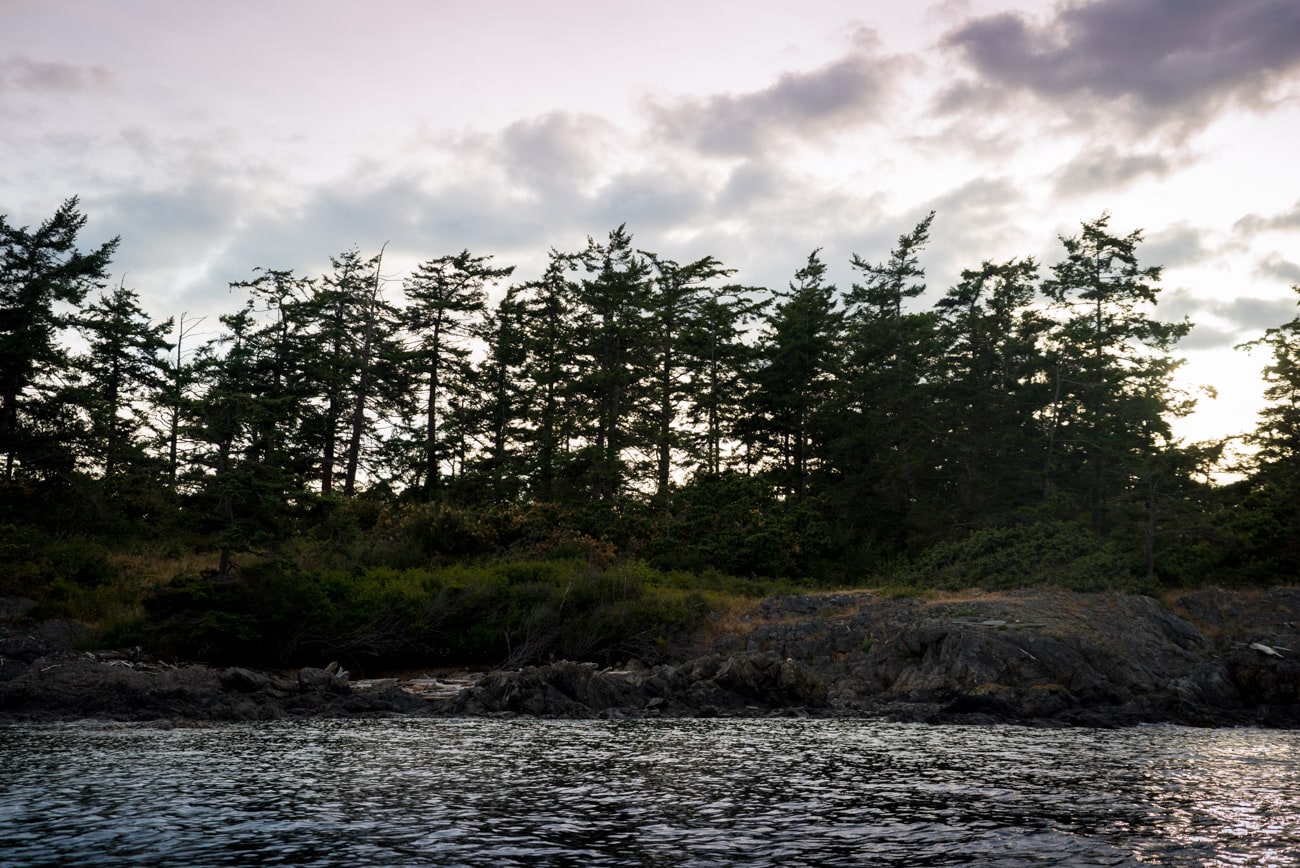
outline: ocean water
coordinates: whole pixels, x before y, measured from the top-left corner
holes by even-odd
[[[1300,866],[1300,733],[1245,729],[1203,730],[1165,726],[1112,730],[1049,730],[1013,727],[943,727],[834,720],[666,720],[613,722],[468,719],[292,722],[169,729],[92,723],[0,728],[0,866],[128,866],[316,865],[323,866],[529,865],[1266,866]]]

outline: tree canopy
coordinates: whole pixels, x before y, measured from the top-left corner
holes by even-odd
[[[428,258],[403,279],[384,273],[384,252],[344,251],[317,277],[262,266],[230,286],[243,300],[197,345],[193,317],[151,321],[136,289],[106,287],[117,239],[82,248],[86,219],[73,197],[35,230],[0,219],[0,430],[4,511],[0,521],[197,535],[222,554],[216,573],[228,576],[242,551],[266,551],[326,520],[343,500],[444,518],[456,510],[505,510],[515,516],[488,535],[503,549],[543,537],[603,545],[662,566],[851,580],[989,529],[1063,523],[1130,556],[1133,574],[1175,582],[1216,569],[1256,576],[1299,564],[1300,318],[1269,330],[1251,345],[1268,351],[1266,410],[1248,440],[1254,452],[1243,483],[1222,489],[1204,474],[1221,446],[1179,443],[1170,424],[1193,406],[1174,386],[1177,344],[1192,324],[1159,318],[1160,267],[1141,261],[1142,233],[1113,234],[1108,214],[1082,224],[1047,268],[1028,257],[978,261],[947,289],[928,288],[923,258],[938,217],[928,213],[878,261],[856,252],[847,261],[859,279],[844,291],[829,282],[826,251],[813,250],[778,291],[731,283],[736,268],[709,255],[686,263],[638,247],[626,225],[571,252],[552,250],[542,275],[514,283],[514,268],[467,250]],[[529,515],[550,515],[548,530],[529,529]]]

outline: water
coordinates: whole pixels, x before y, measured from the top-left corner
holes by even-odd
[[[311,721],[169,730],[93,724],[0,728],[0,866],[439,865],[1064,865],[1289,866],[1300,864],[1300,733],[1148,727],[1116,731],[1040,730],[1012,727],[934,727],[854,721],[750,720],[583,722],[476,720]]]

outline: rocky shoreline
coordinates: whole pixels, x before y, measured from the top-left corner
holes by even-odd
[[[524,716],[570,718],[790,716],[853,717],[944,723],[1109,727],[1161,722],[1206,726],[1300,727],[1300,642],[1300,588],[1280,587],[1255,593],[1206,589],[1173,596],[1162,602],[1145,596],[1032,590],[923,599],[882,597],[864,591],[767,597],[747,612],[718,621],[680,661],[649,666],[635,660],[613,669],[568,660],[517,669],[435,676],[351,680],[336,665],[288,673],[158,662],[133,651],[82,651],[94,635],[70,622],[33,620],[30,600],[0,600],[0,724],[81,720],[206,722],[318,717],[449,716]]]

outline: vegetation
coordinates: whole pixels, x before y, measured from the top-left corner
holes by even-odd
[[[1300,316],[1247,345],[1268,351],[1267,399],[1240,482],[1218,487],[1210,480],[1224,446],[1176,441],[1170,423],[1193,406],[1173,385],[1177,343],[1192,325],[1158,318],[1160,269],[1140,262],[1141,232],[1113,235],[1107,215],[1082,225],[1044,275],[1033,258],[979,263],[925,310],[923,257],[936,215],[926,215],[879,263],[852,255],[860,282],[843,291],[829,283],[821,250],[813,251],[779,292],[728,283],[734,271],[711,257],[683,264],[638,248],[624,226],[574,252],[554,251],[541,277],[509,284],[514,270],[468,251],[427,259],[395,289],[383,275],[383,252],[342,251],[320,277],[261,267],[230,285],[243,299],[200,344],[193,316],[152,322],[132,288],[108,285],[116,239],[82,250],[85,220],[74,197],[36,229],[0,222],[0,593],[34,596],[49,610],[102,623],[114,640],[227,660],[296,661],[333,653],[369,663],[426,660],[526,661],[549,656],[653,656],[739,598],[797,584],[909,588],[1051,584],[1084,589],[1278,581],[1300,573]]]

